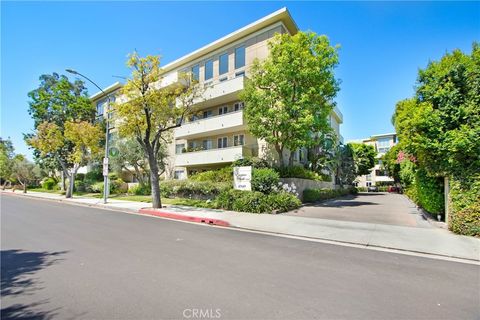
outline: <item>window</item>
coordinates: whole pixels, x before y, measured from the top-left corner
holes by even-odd
[[[213,78],[213,60],[210,59],[205,62],[205,68],[204,73],[205,77],[205,81]]]
[[[244,102],[238,102],[234,104],[234,111],[238,111],[243,109],[244,107]]]
[[[218,114],[220,115],[228,113],[228,106],[223,106],[219,108]]]
[[[203,140],[202,145],[203,145],[203,149],[205,150],[209,150],[213,148],[213,145],[212,140]]]
[[[234,146],[243,146],[244,144],[244,135],[242,134],[238,135],[234,135]]]
[[[102,100],[98,102],[97,101],[96,110],[96,115],[98,116],[102,116],[104,112],[104,105],[106,104],[106,100]]]
[[[228,54],[226,53],[221,55],[220,54],[219,61],[219,75],[222,75],[228,72]]]
[[[176,146],[175,150],[176,154],[180,154],[184,152],[185,146],[185,144],[176,144]]]
[[[300,149],[299,152],[299,161],[302,162],[306,160],[305,157],[306,159],[305,155],[305,151],[304,149]]]
[[[183,170],[176,170],[174,173],[174,178],[180,180],[185,179],[185,174]]]
[[[204,120],[206,118],[212,117],[213,115],[213,114],[212,110],[207,110],[209,111],[205,111],[203,112],[203,116]]]
[[[221,137],[223,138],[218,138],[217,145],[217,146],[219,149],[222,148],[227,148],[228,146],[228,141],[227,137]]]
[[[388,138],[381,138],[383,139],[378,139],[377,144],[378,152],[381,153],[386,153],[390,148],[390,139]]]
[[[199,66],[198,64],[196,65],[191,68],[191,72],[194,80],[199,81]]]
[[[192,141],[188,143],[188,147],[190,151],[195,151],[197,148],[197,143],[196,141]]]
[[[245,46],[242,46],[235,49],[235,69],[237,69],[241,68],[245,66]]]

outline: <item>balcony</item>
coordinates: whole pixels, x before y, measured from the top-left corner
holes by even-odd
[[[244,130],[246,127],[243,116],[243,111],[237,111],[202,119],[200,119],[190,122],[184,124],[175,130],[175,139],[192,139],[197,137],[219,135],[224,133]]]
[[[224,148],[218,149],[213,149],[193,152],[189,152],[176,155],[175,165],[179,167],[195,166],[213,164],[227,163],[232,162],[236,160],[245,156],[252,156],[252,149],[245,146],[235,146],[233,147]]]
[[[238,98],[238,93],[244,89],[245,76],[238,76],[222,81],[217,81],[219,80],[213,82],[200,84],[205,86],[205,90],[202,97],[195,100],[195,104],[201,104],[202,107],[208,107],[213,106],[239,99]]]

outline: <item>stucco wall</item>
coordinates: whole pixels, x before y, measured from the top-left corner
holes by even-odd
[[[319,181],[306,179],[296,178],[282,178],[279,180],[283,183],[286,183],[290,185],[295,184],[298,195],[299,200],[303,200],[303,191],[306,189],[334,189],[335,185],[331,182]]]

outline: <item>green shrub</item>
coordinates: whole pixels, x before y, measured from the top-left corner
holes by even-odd
[[[377,187],[379,192],[387,192],[389,187],[390,186],[379,186]]]
[[[109,193],[112,194],[116,194],[127,193],[128,189],[128,185],[121,179],[115,179],[117,180],[109,181]],[[95,183],[90,185],[86,184],[84,189],[88,192],[97,193],[103,193],[104,191],[104,183],[102,182],[97,182]]]
[[[269,193],[273,191],[277,188],[279,180],[279,174],[274,170],[270,168],[254,168],[252,171],[252,178],[251,183],[253,191],[258,191],[264,193]]]
[[[443,178],[432,177],[428,176],[424,170],[420,169],[416,172],[414,185],[417,191],[418,203],[420,206],[430,213],[435,214],[444,214],[444,195]]]
[[[50,177],[45,179],[44,179],[42,183],[41,184],[42,188],[49,190],[56,190],[54,189],[58,188],[58,183],[54,178]]]
[[[251,166],[254,168],[268,168],[270,167],[269,163],[265,160],[257,157],[245,157],[237,160],[232,163],[232,167],[241,166]]]
[[[256,191],[244,191],[231,189],[220,194],[215,201],[216,207],[236,211],[255,213],[271,213],[274,211],[283,212],[295,209],[299,207],[301,203],[295,196],[284,192],[266,194]]]
[[[98,193],[103,193],[103,187],[104,183],[102,182],[95,182],[95,183],[88,185],[86,185],[86,190],[87,192]]]
[[[91,171],[87,172],[85,175],[84,181],[89,181],[91,185],[92,184],[96,182],[104,181],[103,180],[103,176],[102,171],[98,170],[96,168]]]
[[[76,180],[80,181],[84,181],[85,178],[85,174],[81,173],[77,173],[75,179]]]
[[[356,189],[354,188],[350,188],[352,189],[305,189],[303,192],[303,202],[314,202],[333,198],[350,194],[355,193],[356,193]]]
[[[112,181],[118,180],[119,178],[117,173],[116,172],[112,172],[108,174],[109,179]]]
[[[367,187],[356,187],[357,192],[366,192],[368,191]]]
[[[151,189],[150,185],[139,185],[141,184],[129,188],[128,193],[136,195],[151,195]],[[163,184],[161,184],[160,186],[162,189]]]
[[[188,179],[195,181],[199,181],[222,182],[233,182],[233,171],[232,167],[228,166],[227,167],[216,170],[212,170],[199,173],[193,175]]]
[[[85,192],[86,190],[86,186],[84,182],[84,181],[79,180],[75,180],[74,183],[74,191],[81,192]]]
[[[480,237],[480,201],[476,202],[452,214],[450,221],[450,227],[453,232],[464,235]]]
[[[170,180],[160,183],[161,192],[162,197],[173,197],[196,198],[208,198],[212,199],[223,191],[232,188],[232,184],[228,182],[218,182],[202,181],[180,180]]]
[[[299,178],[312,180],[323,181],[331,181],[331,177],[330,176],[326,177],[326,175],[320,175],[317,173],[313,171],[303,168],[305,167],[299,166],[292,166],[294,167],[290,167],[276,168],[276,169],[279,173],[281,178]],[[324,180],[327,179],[329,180]]]

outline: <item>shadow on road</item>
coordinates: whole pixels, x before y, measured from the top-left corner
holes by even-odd
[[[16,249],[14,250],[1,250],[1,295],[3,300],[7,296],[16,296],[22,294],[30,294],[37,290],[42,289],[34,278],[35,273],[62,260],[60,256],[66,253],[66,251],[56,252],[30,252]],[[1,309],[1,319],[49,319],[54,316],[53,311],[37,311],[39,306],[49,302],[46,301],[25,305],[21,304],[14,304]]]
[[[365,196],[380,196],[384,194],[378,193],[362,193],[360,194],[343,196],[338,198],[322,200],[321,201],[309,204],[309,206],[314,207],[338,208],[345,207],[354,207],[370,205],[378,205],[378,203],[367,201],[356,201],[354,200],[360,196],[364,197]]]

